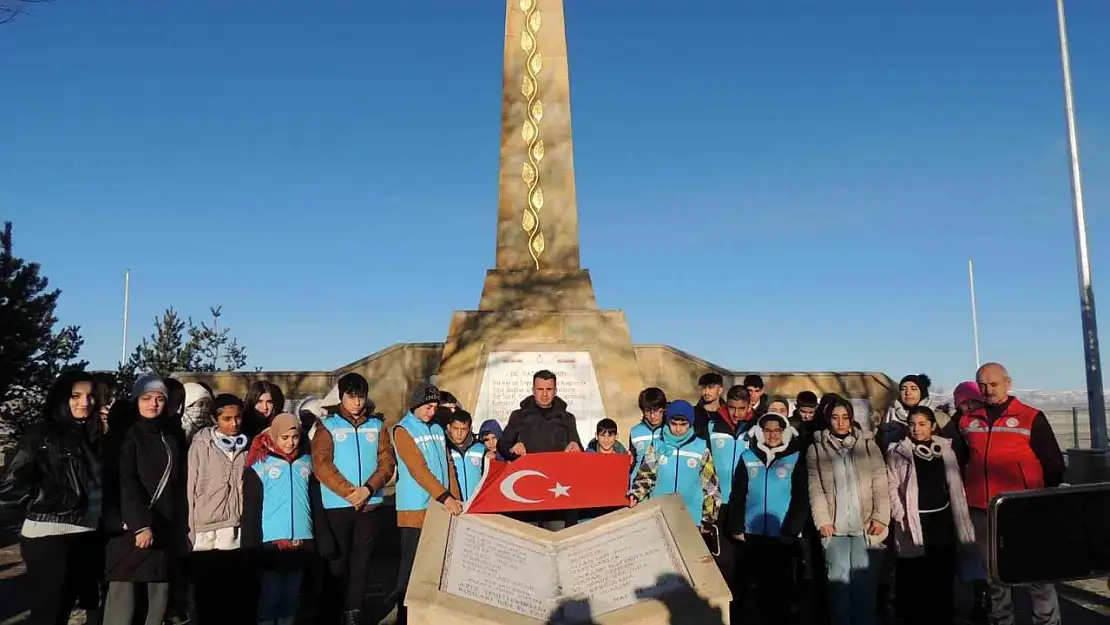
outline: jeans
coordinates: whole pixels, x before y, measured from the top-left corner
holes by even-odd
[[[878,619],[877,608],[877,589],[881,550],[869,547],[867,536],[835,536],[822,539],[825,554],[828,586],[830,621],[833,625],[876,625]]]
[[[286,570],[263,570],[260,574],[260,591],[257,618],[259,623],[294,623],[297,616],[299,605],[300,593],[303,577],[303,571],[299,569],[288,569]]]
[[[1060,625],[1061,618],[1055,586],[1050,583],[1045,584],[1032,584],[1024,587],[1030,596],[1033,625]],[[989,584],[990,605],[989,622],[993,625],[1014,625],[1015,621],[1011,588]],[[985,510],[971,509],[970,513],[974,528],[976,541],[984,563],[989,560],[988,516]]]

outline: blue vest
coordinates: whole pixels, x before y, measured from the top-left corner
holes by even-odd
[[[476,442],[462,454],[453,446],[449,448],[454,466],[462,500],[467,502],[474,493],[482,474],[484,459],[486,451],[485,445],[480,442]]]
[[[645,422],[642,421],[631,428],[629,436],[629,451],[633,456],[632,471],[630,477],[630,487],[639,465],[642,461],[649,447],[656,446],[661,441],[662,425],[653,431]]]
[[[449,487],[448,459],[445,433],[442,427],[434,422],[430,423],[423,423],[410,412],[394,427],[394,431],[398,428],[402,428],[409,433],[429,470],[445,488]],[[402,456],[398,453],[398,475],[396,483],[396,507],[398,511],[413,511],[426,510],[431,497],[416,481]]]
[[[775,458],[768,469],[752,449],[746,449],[740,457],[748,473],[748,490],[745,508],[745,532],[758,535],[781,536],[782,525],[790,505],[792,476],[799,456],[798,452]]]
[[[736,436],[727,432],[716,432],[716,421],[711,421],[709,425],[709,433],[712,453],[718,477],[723,504],[727,504],[730,499],[734,473],[743,453],[749,448],[750,441],[747,435],[749,428],[739,428]]]
[[[680,446],[666,445],[656,445],[657,463],[656,482],[650,496],[659,496],[676,493],[680,495],[696,526],[702,525],[704,492],[701,482],[701,474],[704,464],[702,459],[708,447],[704,439],[694,436],[690,441]]]
[[[379,435],[384,423],[379,418],[371,417],[356,428],[338,414],[331,414],[319,422],[331,433],[334,445],[333,462],[338,471],[349,481],[357,487],[363,486],[378,467],[378,453]],[[321,485],[322,504],[326,509],[334,509],[352,506],[344,498],[333,492],[326,486]],[[368,501],[368,505],[383,503],[383,496],[380,491],[374,493]]]
[[[270,456],[253,464],[251,468],[258,476],[261,482],[262,509],[261,516],[263,542],[282,540],[311,540],[313,536],[313,524],[309,496],[309,482],[312,471],[311,457],[307,454],[298,458],[291,463],[280,457]]]

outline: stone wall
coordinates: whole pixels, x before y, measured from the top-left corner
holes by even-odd
[[[409,343],[394,345],[332,371],[299,371],[184,373],[174,376],[183,381],[204,381],[218,392],[228,392],[243,396],[252,380],[266,379],[280,386],[288,399],[299,399],[309,396],[323,397],[343,373],[355,371],[369,379],[372,399],[389,420],[399,419],[407,409],[406,403],[416,382],[434,379],[443,348],[443,343]],[[726,386],[740,382],[749,371],[733,371],[667,345],[637,345],[634,350],[644,385],[661,387],[673,398],[697,399],[697,380],[704,372],[715,371],[724,377]],[[801,390],[811,390],[817,393],[835,392],[850,398],[867,399],[874,409],[885,409],[896,393],[895,382],[881,372],[757,372],[763,377],[768,392],[794,397]],[[637,397],[631,396],[627,400],[633,404]]]

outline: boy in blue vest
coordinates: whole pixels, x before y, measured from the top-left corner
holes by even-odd
[[[448,448],[453,463],[460,492],[460,500],[465,502],[473,495],[484,469],[484,461],[487,455],[486,445],[476,439],[472,431],[473,422],[471,414],[464,410],[459,409],[445,416]],[[441,407],[436,413],[442,415],[445,410]]]
[[[793,597],[793,562],[808,508],[808,481],[801,441],[790,426],[786,415],[768,411],[761,417],[752,432],[752,444],[742,452],[734,477],[728,516],[728,532],[734,539],[747,545],[751,563],[759,562],[758,575],[753,575],[757,588],[757,599],[763,623],[787,622]],[[733,602],[742,605],[743,597],[734,594]]]
[[[344,625],[359,625],[363,619],[363,604],[368,588],[370,557],[382,527],[384,511],[378,508],[383,501],[382,490],[394,472],[395,458],[390,436],[381,415],[371,414],[373,404],[368,397],[368,382],[358,373],[347,373],[338,380],[336,388],[341,402],[336,409],[320,421],[313,435],[311,444],[314,472],[320,484],[321,500],[327,522],[335,541],[339,556],[329,562],[330,573],[345,596],[334,599],[343,603]]]
[[[257,621],[260,625],[292,625],[296,622],[303,574],[312,558],[313,520],[310,502],[309,486],[312,469],[311,457],[301,443],[300,419],[291,414],[282,412],[272,420],[270,426],[255,438],[247,455],[243,477],[243,511],[241,531],[241,546],[252,553],[260,575]],[[225,601],[242,601],[243,597],[233,592]]]
[[[463,510],[454,463],[447,449],[446,436],[443,427],[434,421],[440,395],[436,386],[420,382],[416,387],[409,403],[409,411],[393,429],[393,438],[398,460],[398,472],[396,484],[396,510],[401,542],[401,560],[398,574],[397,605],[398,610],[397,625],[407,625],[407,610],[404,605],[405,596],[423,523],[429,503],[433,499],[443,504],[451,515],[459,515]]]
[[[663,430],[660,443],[646,452],[636,473],[629,495],[629,506],[633,507],[646,498],[671,494],[680,495],[693,523],[700,528],[710,546],[715,542],[714,527],[721,503],[721,496],[712,454],[705,439],[697,435],[692,427],[695,418],[693,405],[684,400],[676,400],[669,403],[665,412],[666,426]]]
[[[734,597],[740,597],[740,601],[735,598],[730,607],[733,622],[738,622],[742,615],[744,589],[755,568],[753,563],[747,561],[748,551],[743,544],[733,539],[728,529],[733,478],[742,453],[748,448],[750,442],[748,437],[753,425],[749,391],[743,385],[734,385],[727,390],[719,410],[707,413],[707,434],[717,471],[722,493],[722,509],[717,521],[717,533],[720,539],[719,548],[714,555],[719,568]]]
[[[640,462],[649,448],[661,439],[664,420],[664,414],[667,404],[667,399],[663,390],[656,387],[650,387],[641,391],[638,398],[638,405],[642,415],[642,421],[631,428],[629,435],[629,444],[628,449],[632,456],[632,461],[630,473],[630,483]]]

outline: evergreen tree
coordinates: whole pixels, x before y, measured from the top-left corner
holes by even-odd
[[[229,328],[216,329],[204,323],[197,325],[190,319],[182,319],[176,310],[171,307],[154,320],[155,331],[134,348],[126,363],[120,363],[116,376],[124,389],[130,389],[141,372],[153,372],[162,378],[178,372],[213,372],[222,370],[233,371],[245,367],[247,363],[246,349],[232,337]],[[218,319],[218,308],[212,308],[213,315]]]
[[[40,265],[15,256],[13,252],[11,223],[5,223],[0,239],[0,440],[0,448],[14,443],[28,425],[37,419],[47,390],[57,375],[69,368],[84,368],[87,362],[76,360],[83,343],[79,327],[69,326],[54,330],[57,323],[55,311],[60,293],[58,289],[48,290],[48,279],[40,274]]]

